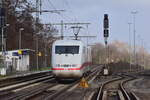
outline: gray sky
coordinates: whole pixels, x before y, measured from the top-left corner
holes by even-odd
[[[97,39],[91,39],[91,41],[96,42],[103,42],[103,16],[105,13],[109,14],[110,26],[110,34],[109,41],[118,40],[125,42],[129,42],[129,33],[128,22],[133,22],[133,16],[130,11],[138,11],[138,13],[136,16],[136,39],[137,39],[136,43],[140,44],[141,39],[143,39],[147,48],[150,49],[149,44],[150,40],[149,37],[150,29],[149,31],[150,21],[147,19],[150,18],[150,13],[147,12],[150,8],[150,0],[42,0],[43,2],[43,9],[50,9],[48,10],[57,9],[63,9],[67,11],[61,13],[61,15],[50,13],[43,13],[40,17],[44,23],[54,22],[59,22],[64,19],[64,22],[90,22],[91,24],[88,30],[89,34],[98,36],[97,37]],[[65,34],[70,34],[72,32],[70,28],[66,27]],[[132,24],[131,30],[132,40],[132,45],[133,43],[133,26]],[[80,34],[87,33],[86,26],[81,32]]]

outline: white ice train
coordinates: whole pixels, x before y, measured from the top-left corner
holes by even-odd
[[[91,69],[89,65],[91,64],[91,49],[86,47],[83,42],[82,42],[78,40],[58,40],[53,43],[52,52],[52,70],[56,78],[63,79],[69,78],[73,79],[77,79],[82,77],[84,73],[88,72]]]

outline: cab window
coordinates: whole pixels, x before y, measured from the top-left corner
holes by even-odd
[[[55,49],[55,53],[58,54],[79,54],[79,46],[56,46]]]

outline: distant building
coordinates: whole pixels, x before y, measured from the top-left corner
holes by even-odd
[[[29,49],[20,49],[22,50],[18,50],[6,51],[5,53],[5,57],[6,71],[8,69],[12,71],[26,71],[30,70],[31,65],[32,66],[30,61],[31,57],[30,56],[36,51]],[[2,55],[2,52],[0,52],[0,55]]]

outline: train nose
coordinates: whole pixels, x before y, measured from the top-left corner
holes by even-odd
[[[78,78],[82,77],[83,73],[80,71],[70,71],[65,70],[61,71],[53,71],[53,72],[56,77],[63,78]]]

